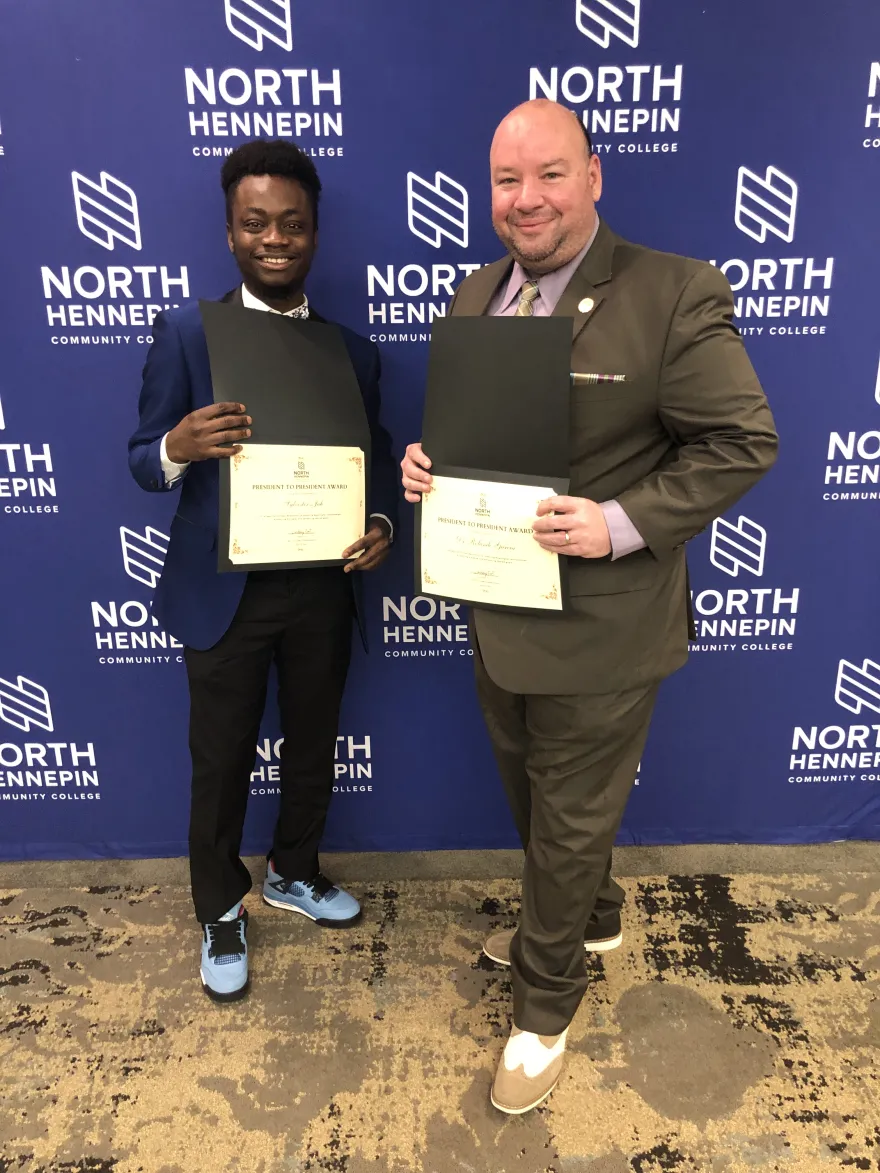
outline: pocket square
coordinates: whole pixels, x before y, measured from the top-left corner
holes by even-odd
[[[627,376],[622,374],[602,373],[593,373],[571,372],[571,382],[573,387],[610,383],[622,383],[626,382]]]

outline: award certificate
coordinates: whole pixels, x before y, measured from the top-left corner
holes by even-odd
[[[559,556],[543,549],[534,539],[532,527],[539,502],[556,494],[554,487],[434,475],[432,490],[422,497],[420,546],[421,590],[425,594],[499,607],[549,611],[563,611]]]
[[[306,562],[342,562],[342,552],[365,534],[365,454],[360,447],[246,443],[241,452],[230,458],[230,512],[228,556],[233,566]]]

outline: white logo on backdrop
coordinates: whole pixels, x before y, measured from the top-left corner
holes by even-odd
[[[759,577],[763,574],[767,535],[765,529],[741,514],[735,525],[719,518],[713,523],[711,536],[710,561],[714,566],[730,576],[737,577],[741,569]]]
[[[860,714],[866,708],[880,714],[880,664],[866,658],[860,667],[843,659],[839,663],[835,692],[835,700],[842,707],[856,715]]]
[[[878,366],[874,397],[876,402],[880,405],[880,360],[878,360]],[[2,427],[2,410],[0,410],[0,427]]]
[[[0,719],[13,726],[27,733],[35,726],[52,733],[54,728],[48,693],[42,686],[19,675],[14,683],[0,678]]]
[[[771,165],[763,177],[741,166],[738,172],[735,213],[735,224],[743,232],[762,245],[766,240],[769,232],[790,244],[794,239],[798,194],[798,188],[795,182]]]
[[[632,47],[637,47],[639,42],[640,0],[589,0],[576,0],[576,17],[578,30],[604,48],[609,48],[612,35],[620,39]]]
[[[235,36],[258,51],[262,51],[267,40],[287,51],[292,50],[291,0],[225,0],[226,25],[229,30]]]
[[[105,249],[114,251],[116,239],[138,251],[142,248],[138,211],[137,198],[133,190],[107,172],[101,172],[101,183],[97,184],[80,173],[71,172],[78,228],[83,234]]]
[[[407,175],[407,204],[408,226],[412,233],[436,248],[440,248],[441,240],[444,236],[465,249],[468,243],[468,194],[466,189],[442,172],[436,171],[433,184],[410,171]]]
[[[120,527],[120,536],[122,549],[124,568],[127,575],[151,588],[155,588],[161,575],[170,537],[153,527],[147,526],[143,534],[124,527]]]
[[[5,430],[5,421],[2,404],[2,400],[0,400],[0,431]]]

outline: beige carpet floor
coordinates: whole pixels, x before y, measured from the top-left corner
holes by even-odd
[[[570,1053],[563,1079],[546,1106],[520,1119],[501,1116],[488,1103],[489,1084],[509,1026],[510,994],[506,973],[479,956],[480,941],[491,929],[516,923],[516,881],[390,881],[365,893],[365,919],[350,931],[325,931],[250,898],[253,987],[246,1002],[219,1007],[204,997],[197,980],[198,936],[183,887],[0,890],[0,1173],[608,1173],[880,1170],[880,906],[876,874],[828,876],[710,875],[628,879],[624,946],[589,965],[592,983],[570,1033]]]

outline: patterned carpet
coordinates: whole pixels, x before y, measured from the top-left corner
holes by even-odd
[[[880,1170],[880,997],[880,906],[876,876],[778,877],[705,875],[629,880],[624,946],[590,965],[593,982],[570,1033],[570,1055],[561,1083],[545,1107],[522,1118],[503,1117],[488,1105],[489,1083],[508,1028],[510,999],[506,973],[479,957],[479,943],[491,929],[516,923],[516,883],[407,881],[370,891],[363,924],[341,933],[319,929],[250,898],[253,989],[246,1002],[218,1007],[203,996],[197,982],[197,942],[185,889],[36,889],[0,893],[0,1173],[607,1173]]]

